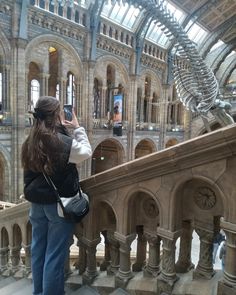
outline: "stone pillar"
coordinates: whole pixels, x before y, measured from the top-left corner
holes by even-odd
[[[198,264],[196,268],[193,273],[193,279],[197,279],[201,278],[207,279],[211,279],[215,272],[213,269],[213,259],[212,255],[213,249],[213,244],[214,232],[212,231],[200,228],[196,228],[196,231],[199,236],[200,240],[200,251]]]
[[[175,268],[175,245],[176,239],[180,234],[180,232],[171,232],[165,229],[159,227],[157,230],[158,235],[159,234],[162,239],[163,245],[163,249],[161,261],[161,270],[160,274],[157,278],[157,295],[162,294],[162,292],[169,294],[171,294],[172,291],[175,283],[178,279]]]
[[[144,268],[144,276],[147,277],[157,277],[157,276],[160,272],[160,242],[161,240],[159,236],[149,233],[145,232],[145,236],[148,242],[149,246],[149,257],[146,265]]]
[[[119,241],[120,247],[120,267],[118,273],[116,274],[115,281],[115,287],[118,288],[120,287],[123,288],[127,285],[128,281],[133,277],[130,266],[131,265],[130,258],[130,252],[131,248],[130,246],[132,242],[135,238],[137,234],[133,234],[125,236],[117,232],[115,232],[115,238]]]
[[[73,235],[72,235],[69,242],[69,246],[66,261],[65,259],[65,263],[64,272],[66,277],[68,277],[71,273],[72,275],[72,272],[70,262],[70,250],[71,244],[72,246],[74,242]]]
[[[222,279],[218,282],[218,286],[217,295],[236,295],[236,241],[236,224],[234,223],[228,222],[221,218],[221,227],[224,231],[226,235],[226,257],[224,273],[223,279]]]
[[[59,98],[61,106],[66,103],[66,90],[67,78],[61,78],[59,88]]]
[[[135,272],[142,271],[142,269],[145,264],[146,260],[147,242],[146,238],[143,232],[143,226],[137,226],[137,235],[138,233],[137,242],[136,258],[136,262],[132,265],[132,270]]]
[[[25,264],[24,275],[28,276],[28,275],[31,271],[31,244],[27,245],[22,245],[24,249],[25,253]]]
[[[21,150],[23,142],[25,138],[25,108],[26,102],[25,75],[25,48],[27,44],[27,40],[19,39],[12,39],[12,68],[11,95],[11,99],[12,131],[12,148],[11,152],[12,160],[11,158],[12,180],[12,198],[9,202],[16,202],[23,191],[23,172],[21,162]]]
[[[2,247],[4,248],[0,248],[0,273],[4,275],[9,275],[5,272],[8,272],[8,268],[9,252],[9,248],[7,247]]]
[[[78,263],[76,263],[76,268],[79,269],[79,275],[81,275],[85,272],[87,263],[86,248],[82,241],[81,242],[80,237],[77,242],[77,246],[79,247],[79,254]]]
[[[107,270],[107,268],[110,264],[111,259],[110,250],[110,246],[107,236],[107,231],[102,231],[102,235],[104,236],[104,242],[105,246],[104,255],[104,259],[100,266],[100,270],[103,271]]]
[[[129,97],[125,100],[127,100],[127,112],[128,110],[127,117],[128,121],[127,140],[128,145],[127,146],[127,161],[133,160],[135,157],[134,145],[134,141],[136,129],[136,118],[137,98],[137,94],[138,76],[136,75],[131,75],[130,78],[130,83],[129,87],[130,91],[126,91],[126,93],[129,93]]]
[[[41,76],[40,94],[42,96],[47,96],[49,92],[49,87],[48,83],[50,75],[46,73],[42,73]]]
[[[83,237],[82,240],[83,244],[87,245],[86,246],[87,265],[85,273],[83,275],[83,284],[91,285],[93,281],[97,275],[96,258],[96,248],[97,246],[100,242],[101,241],[100,237],[94,240],[90,241]]]
[[[11,266],[11,270],[12,274],[15,274],[19,269],[20,271],[21,263],[21,257],[20,253],[21,249],[21,246],[14,246],[10,247],[10,254]]]
[[[175,267],[177,273],[185,273],[194,268],[194,265],[191,260],[191,256],[192,236],[192,232],[193,230],[190,221],[183,221],[182,226],[182,233],[180,239],[180,247],[178,260]]]
[[[110,245],[110,249],[111,261],[109,266],[107,269],[107,274],[109,275],[113,275],[117,273],[119,269],[120,265],[120,257],[119,246],[119,242],[115,239],[114,234],[114,233],[109,231],[107,234],[107,237]]]
[[[160,127],[159,146],[159,150],[164,149],[165,147],[166,126],[167,124],[167,112],[168,100],[168,96],[170,88],[170,85],[166,84],[164,84],[163,86],[162,84],[163,90],[163,98],[161,95],[160,102],[159,114],[160,118]]]

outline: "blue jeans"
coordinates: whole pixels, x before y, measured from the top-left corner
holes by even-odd
[[[47,205],[32,203],[30,211],[30,221],[32,225],[31,261],[32,263],[33,289],[33,294],[38,295],[64,295],[64,267],[65,261],[68,256],[69,246],[69,241],[73,233],[74,227],[74,223],[69,222],[57,215],[57,204],[51,204]]]

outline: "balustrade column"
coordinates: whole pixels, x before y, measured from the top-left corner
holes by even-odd
[[[79,274],[81,275],[85,272],[86,268],[87,261],[86,254],[86,248],[82,241],[80,237],[78,237],[77,245],[79,248],[79,255],[78,259],[75,264],[75,268],[79,270]]]
[[[93,281],[97,275],[96,258],[96,248],[99,243],[100,243],[101,239],[100,237],[94,240],[90,241],[83,237],[82,240],[83,244],[86,245],[86,249],[87,265],[85,273],[83,275],[83,284],[87,284],[90,285]]]
[[[119,241],[120,247],[120,267],[118,273],[116,274],[115,281],[115,287],[125,287],[129,280],[133,277],[130,266],[131,265],[130,258],[130,254],[131,248],[130,246],[132,242],[135,238],[137,234],[133,234],[126,236],[125,236],[117,232],[115,232],[115,238]]]
[[[8,273],[9,252],[9,248],[7,247],[2,247],[4,248],[0,248],[0,273],[2,274],[6,274],[7,271]]]
[[[199,236],[200,240],[200,251],[198,264],[196,268],[193,273],[193,279],[198,278],[196,279],[200,278],[211,279],[215,272],[213,269],[213,258],[212,254],[213,250],[213,245],[214,233],[215,232],[200,228],[196,228],[196,231]]]
[[[119,269],[120,263],[120,257],[119,246],[119,242],[115,239],[114,234],[114,233],[109,231],[107,234],[107,237],[110,245],[110,249],[111,261],[109,266],[107,269],[107,274],[109,275],[113,275],[117,273]]]
[[[72,274],[71,266],[70,261],[70,247],[73,245],[74,241],[73,237],[72,235],[69,241],[69,247],[66,260],[65,261],[65,265],[64,269],[65,273],[65,276],[70,276],[68,275]]]
[[[21,263],[21,257],[20,253],[21,249],[21,246],[10,246],[10,254],[11,266],[11,270],[12,274],[16,273],[19,269],[20,271]]]
[[[104,259],[100,266],[100,270],[103,271],[107,270],[107,268],[110,264],[111,259],[110,250],[110,244],[108,240],[107,233],[107,231],[103,231],[102,233],[104,237],[105,250],[104,251]]]
[[[157,292],[158,294],[162,294],[162,292],[169,294],[172,292],[175,283],[178,279],[175,268],[175,245],[176,239],[179,235],[181,233],[177,232],[171,232],[159,227],[157,231],[160,236],[162,240],[163,244],[161,263],[161,272],[160,274],[157,278]]]
[[[189,271],[190,269],[194,268],[194,265],[191,260],[191,254],[192,238],[192,234],[193,230],[191,224],[192,223],[188,221],[184,221],[182,224],[182,233],[180,239],[180,247],[178,260],[175,267],[178,274],[179,273],[185,273]]]
[[[144,266],[146,261],[146,257],[147,241],[145,236],[143,232],[143,226],[138,226],[137,229],[137,235],[138,233],[137,242],[136,258],[136,262],[133,264],[132,269],[134,272],[142,271],[143,266]]]
[[[25,275],[28,275],[31,271],[31,244],[29,245],[22,245],[24,249],[25,255],[25,267],[24,271]]]
[[[145,233],[145,235],[149,245],[149,256],[148,261],[144,269],[144,276],[147,277],[157,277],[157,276],[160,272],[160,241],[161,241],[160,237],[149,233]]]
[[[228,222],[221,218],[221,226],[224,231],[226,235],[226,253],[225,266],[223,279],[221,279],[218,283],[218,290],[217,295],[235,295],[236,293],[236,262],[235,264],[236,258],[236,224],[234,223]]]

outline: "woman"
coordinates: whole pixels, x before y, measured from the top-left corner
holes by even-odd
[[[32,260],[33,294],[42,295],[60,295],[64,294],[64,265],[69,249],[69,241],[74,229],[74,224],[58,216],[56,197],[52,189],[46,181],[42,173],[49,175],[57,188],[61,197],[72,197],[78,192],[79,180],[76,165],[80,163],[92,155],[91,147],[86,134],[84,128],[80,126],[73,110],[72,121],[66,121],[62,119],[60,105],[59,101],[51,96],[40,97],[36,105],[35,112],[33,113],[35,120],[29,135],[22,147],[22,164],[24,171],[24,194],[26,199],[31,202],[30,219],[32,226],[32,242],[31,246]],[[74,128],[74,138],[71,137],[66,127]]]

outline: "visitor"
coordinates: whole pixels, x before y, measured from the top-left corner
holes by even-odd
[[[54,192],[46,181],[43,174],[50,176],[56,186],[61,197],[72,197],[78,192],[79,184],[79,179],[76,164],[80,163],[91,156],[91,147],[84,129],[79,124],[74,111],[73,110],[72,121],[65,121],[61,112],[60,103],[56,98],[48,96],[38,98],[33,115],[34,121],[29,135],[23,144],[22,149],[22,164],[24,171],[24,194],[26,199],[31,202],[30,215],[30,221],[32,225],[32,234],[31,253],[33,285],[33,294],[42,295],[64,295],[64,267],[65,261],[68,256],[69,246],[69,242],[74,230],[74,223],[58,216],[57,209],[57,201]],[[68,127],[74,129],[74,139],[70,134]]]
[[[215,261],[217,254],[218,249],[221,243],[221,242],[225,240],[225,237],[222,232],[218,232],[214,238],[213,243],[213,264],[215,264]]]
[[[219,257],[221,260],[221,264],[223,272],[225,267],[226,249],[226,242],[224,241],[221,246],[220,248]]]

